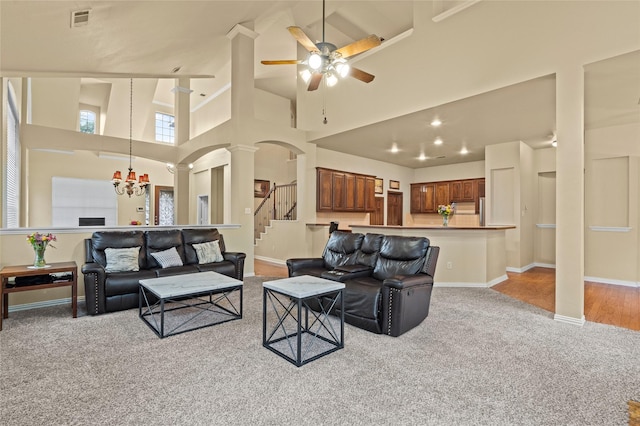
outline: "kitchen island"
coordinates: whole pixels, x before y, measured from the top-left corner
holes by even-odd
[[[376,233],[388,235],[416,236],[429,238],[431,244],[440,247],[440,251],[434,281],[436,286],[459,287],[490,287],[507,279],[506,270],[506,241],[505,234],[511,229],[516,229],[514,225],[498,226],[472,226],[466,227],[444,226],[414,226],[408,227],[396,226],[351,225],[352,232],[365,233]]]

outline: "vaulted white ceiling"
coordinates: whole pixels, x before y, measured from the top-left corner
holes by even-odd
[[[255,41],[255,84],[257,88],[295,100],[296,96],[296,66],[265,66],[258,63],[264,59],[296,59],[300,54],[299,47],[285,27],[299,25],[314,41],[322,39],[322,4],[321,0],[289,1],[20,1],[1,0],[0,5],[0,72],[5,76],[83,77],[84,84],[107,84],[110,78],[137,76],[165,78],[192,77],[192,105],[196,106],[230,83],[230,43],[226,35],[238,22],[252,27],[260,35]],[[555,128],[555,76],[551,74],[481,94],[332,135],[310,135],[320,147],[394,163],[413,168],[483,159],[485,145],[520,140],[536,148],[548,146]],[[591,128],[640,121],[640,55],[639,51],[587,65],[585,69],[585,126]],[[325,38],[339,47],[374,33],[388,42],[414,26],[414,1],[333,1],[326,2]],[[166,89],[172,84],[160,81],[154,96],[155,102],[171,104],[174,96]],[[74,28],[70,25],[71,11],[90,10],[88,24]],[[433,1],[433,7],[452,6],[471,2],[445,2]],[[444,124],[436,129],[428,125],[435,116]],[[388,150],[395,142],[400,152],[391,156]],[[104,96],[104,90],[91,90],[92,96]],[[433,144],[437,136],[446,142],[439,147]],[[465,155],[459,154],[463,146],[470,152]],[[417,160],[420,154],[430,158],[426,161]]]

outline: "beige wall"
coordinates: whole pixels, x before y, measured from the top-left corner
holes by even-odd
[[[585,277],[590,280],[631,285],[640,285],[639,259],[640,255],[640,170],[640,125],[627,125],[588,130],[585,135]]]
[[[128,165],[128,159],[120,160],[99,157],[94,151],[74,151],[67,153],[46,152],[35,150],[29,150],[25,161],[27,168],[29,191],[27,218],[27,227],[47,227],[52,225],[51,220],[52,208],[51,189],[52,177],[87,178],[110,181],[115,170],[120,170],[124,175],[127,171]],[[167,170],[165,164],[137,157],[133,163],[133,167],[137,174],[148,173],[152,182],[151,194],[151,217],[153,217],[153,186],[158,185],[173,186],[173,176]],[[130,198],[126,195],[117,196],[118,208],[118,225],[127,225],[133,220],[139,220],[144,224],[144,213],[137,212],[137,207],[145,207],[145,196],[134,196]]]

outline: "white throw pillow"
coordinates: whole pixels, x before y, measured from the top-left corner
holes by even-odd
[[[211,241],[205,243],[193,244],[193,246],[196,251],[198,259],[199,264],[202,264],[216,262],[220,262],[224,260],[224,257],[222,256],[218,241]]]
[[[118,272],[139,271],[139,266],[138,259],[140,248],[138,245],[138,247],[124,248],[105,248],[106,262],[105,272]]]
[[[183,266],[182,260],[175,247],[171,248],[163,251],[152,253],[151,254],[154,258],[160,265],[162,268],[166,268],[176,266]]]

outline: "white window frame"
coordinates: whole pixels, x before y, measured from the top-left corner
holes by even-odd
[[[156,141],[165,143],[169,143],[173,144],[175,140],[175,116],[170,114],[165,113],[156,111],[155,116],[155,137]]]
[[[91,134],[97,134],[98,126],[98,115],[94,111],[87,109],[81,109],[79,112],[79,131],[84,133]],[[93,118],[93,120],[94,128],[92,133],[88,132],[83,132],[82,129],[83,114],[94,117]]]
[[[9,81],[7,87],[7,165],[5,172],[4,180],[6,185],[4,193],[3,228],[18,228],[20,221],[21,156],[21,147],[19,133],[19,117],[15,102],[13,88]]]

